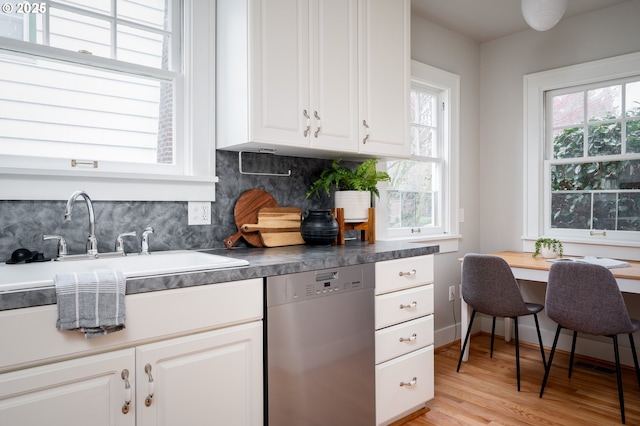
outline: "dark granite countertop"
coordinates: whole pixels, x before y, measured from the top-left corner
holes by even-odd
[[[270,248],[246,248],[198,250],[204,252],[247,260],[250,265],[245,267],[217,270],[129,279],[127,281],[126,294],[134,294],[249,279],[331,268],[342,266],[375,262],[438,253],[438,246],[416,243],[379,241],[374,244],[357,241],[348,241],[344,246],[325,246],[321,247],[304,245]],[[56,300],[55,289],[51,287],[0,293],[0,310],[4,310],[54,304]]]

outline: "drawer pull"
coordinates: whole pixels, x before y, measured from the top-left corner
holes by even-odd
[[[413,301],[413,302],[407,305],[401,304],[400,304],[399,308],[402,309],[412,309],[417,307],[417,301]]]
[[[406,276],[413,276],[417,274],[417,271],[414,269],[413,269],[409,272],[399,272],[399,276],[401,277]]]
[[[413,341],[417,339],[417,334],[415,333],[413,333],[412,336],[411,336],[407,338],[401,337],[399,338],[399,342],[409,342]]]
[[[400,387],[411,387],[416,385],[417,383],[417,377],[413,377],[413,379],[409,382],[400,382]]]

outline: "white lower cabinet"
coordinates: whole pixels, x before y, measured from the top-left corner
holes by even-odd
[[[238,425],[261,425],[263,421],[262,406],[262,322],[256,322],[135,347],[8,373],[0,375],[0,424],[5,425],[115,426],[154,425],[161,426],[211,424]]]
[[[136,368],[137,376],[136,403],[137,426],[156,425],[160,426],[216,424],[223,425],[259,425],[263,423],[262,372],[262,322],[258,322],[142,346],[136,349]]]
[[[434,371],[433,361],[434,351],[433,345],[424,348],[376,366],[376,388],[377,400],[376,413],[377,419],[388,419],[377,422],[380,424],[386,424],[412,412],[416,408],[423,407],[424,403],[434,397],[434,387],[433,383]]]
[[[126,426],[225,425],[259,426],[263,424],[263,313],[262,278],[127,296],[127,328],[123,331],[87,341],[79,332],[63,332],[55,329],[56,309],[54,305],[0,312],[0,338],[12,345],[5,345],[0,354],[0,425],[97,426]]]
[[[376,294],[375,298],[376,348],[376,421],[378,425],[387,425],[425,406],[425,402],[434,398],[434,342],[433,255],[428,255],[376,263]]]
[[[0,425],[97,426],[135,426],[135,413],[131,410],[127,413],[122,412],[127,400],[132,398],[135,382],[133,375],[135,362],[134,348],[112,352],[21,370],[0,375]],[[131,389],[127,390],[121,375],[124,370],[132,374],[129,378]]]

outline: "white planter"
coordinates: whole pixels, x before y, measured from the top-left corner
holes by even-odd
[[[344,208],[344,215],[345,221],[353,222],[364,221],[368,221],[368,210],[371,205],[371,191],[335,191],[335,208]]]
[[[556,252],[549,248],[545,247],[541,247],[540,249],[540,253],[544,259],[554,259],[558,256]]]

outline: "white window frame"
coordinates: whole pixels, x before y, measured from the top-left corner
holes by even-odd
[[[545,176],[549,173],[545,168],[545,92],[572,86],[592,84],[608,80],[625,78],[637,75],[640,68],[640,52],[527,75],[524,76],[523,135],[524,140],[523,179],[524,184],[523,211],[523,251],[534,251],[535,240],[541,236],[562,239],[566,254],[603,256],[625,259],[640,259],[640,248],[637,242],[621,240],[617,240],[610,236],[591,235],[588,229],[579,236],[563,236],[561,230],[545,229],[545,209],[547,205],[545,198]]]
[[[440,232],[427,235],[413,234],[407,229],[401,236],[394,230],[387,229],[387,198],[386,193],[387,187],[386,183],[379,184],[380,199],[376,201],[376,217],[377,239],[382,240],[397,240],[435,244],[440,245],[440,252],[453,252],[458,250],[458,245],[460,237],[458,216],[459,210],[459,156],[460,112],[460,76],[413,60],[411,60],[411,86],[415,85],[434,89],[442,93],[440,100],[445,102],[444,120],[441,130],[444,136],[442,145],[443,153],[442,157],[444,161],[440,164],[443,178],[441,199],[442,205],[442,224],[438,227]],[[378,170],[386,171],[386,161],[382,160],[378,164]]]
[[[95,200],[148,201],[215,201],[215,184],[218,180],[215,174],[215,3],[208,0],[182,0],[183,52],[182,75],[175,84],[182,86],[174,100],[177,111],[184,111],[176,116],[175,139],[182,144],[182,154],[178,159],[180,172],[171,171],[166,173],[149,172],[142,167],[126,171],[106,171],[98,169],[72,169],[46,168],[34,161],[31,167],[16,167],[0,155],[0,199],[19,200],[65,200],[73,192],[80,189],[87,191]],[[81,55],[69,51],[69,55]],[[35,50],[43,46],[33,46]]]

